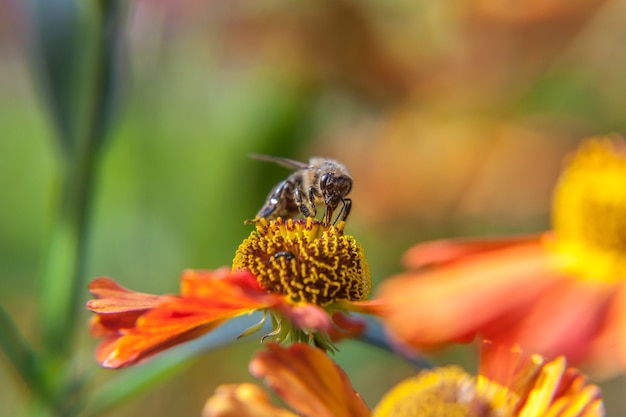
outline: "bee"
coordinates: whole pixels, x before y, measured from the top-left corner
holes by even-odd
[[[283,181],[277,184],[269,193],[266,200],[253,221],[263,218],[270,220],[278,217],[291,218],[301,213],[304,217],[315,217],[317,213],[317,206],[323,204],[325,208],[322,223],[327,226],[340,220],[345,222],[351,210],[352,200],[346,197],[352,189],[352,179],[349,172],[345,166],[336,160],[319,157],[311,157],[308,164],[286,158],[255,154],[250,154],[252,158],[272,162],[296,170]],[[341,207],[334,222],[331,221],[336,210],[341,204]]]

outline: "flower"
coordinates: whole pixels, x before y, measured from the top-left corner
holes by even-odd
[[[552,358],[565,354],[572,363],[589,365],[600,374],[626,370],[626,147],[622,138],[591,138],[583,142],[562,173],[554,193],[553,214],[553,229],[536,236],[488,240],[446,240],[423,243],[412,248],[404,255],[409,271],[391,278],[381,286],[377,297],[387,305],[382,314],[390,332],[411,346],[423,349],[434,348],[450,342],[468,342],[479,336],[504,346],[520,345],[523,349]]]
[[[322,417],[395,417],[412,416],[521,417],[573,416],[582,417],[597,417],[605,415],[599,387],[586,384],[586,378],[573,368],[567,368],[564,356],[548,363],[536,354],[526,360],[510,361],[507,369],[499,369],[499,375],[509,378],[503,383],[491,378],[489,374],[481,374],[475,377],[454,366],[424,370],[416,376],[400,382],[385,395],[374,410],[370,412],[342,369],[320,350],[305,344],[295,344],[288,348],[269,343],[267,351],[258,353],[250,365],[250,373],[260,378],[300,415]],[[294,413],[271,404],[266,393],[255,384],[222,385],[204,406],[203,417],[259,417],[263,416],[296,417]],[[512,358],[522,358],[513,354]]]
[[[334,349],[333,341],[362,329],[362,324],[343,315],[344,311],[371,311],[366,300],[371,288],[369,268],[360,246],[353,237],[343,234],[344,225],[325,227],[315,219],[284,220],[279,219],[269,222],[261,218],[252,234],[240,246],[236,254],[232,270],[225,267],[214,271],[202,270],[187,270],[182,273],[180,295],[151,295],[128,290],[109,278],[96,278],[90,285],[90,290],[96,299],[88,301],[87,308],[96,314],[91,323],[91,335],[103,338],[96,352],[96,358],[104,367],[119,368],[134,364],[168,348],[207,333],[231,318],[260,310],[264,312],[263,321],[241,333],[247,335],[261,328],[268,313],[275,327],[265,338],[276,341],[307,341],[325,349]]]

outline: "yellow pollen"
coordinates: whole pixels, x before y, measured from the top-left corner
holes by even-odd
[[[417,416],[440,417],[509,417],[514,416],[515,408],[519,401],[519,396],[506,388],[484,379],[480,381],[466,373],[460,367],[450,366],[421,372],[417,376],[404,380],[389,391],[382,399],[373,412],[374,417],[412,417]]]
[[[548,247],[558,254],[562,269],[583,279],[610,282],[620,280],[626,277],[626,143],[620,138],[592,138],[583,142],[562,174],[554,193],[553,218],[554,239],[547,242]]]
[[[261,287],[272,293],[286,295],[292,302],[308,302],[323,306],[339,301],[355,301],[367,299],[371,289],[370,269],[361,247],[354,238],[343,233],[344,223],[328,227],[313,218],[283,220],[279,218],[268,222],[265,218],[256,222],[256,229],[238,248],[233,263],[233,270],[248,270],[256,276]]]

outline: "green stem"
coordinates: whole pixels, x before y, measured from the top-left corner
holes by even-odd
[[[60,183],[42,276],[40,309],[43,340],[41,356],[30,353],[31,359],[37,359],[38,369],[37,373],[29,372],[23,361],[16,364],[28,384],[35,384],[40,387],[34,401],[41,404],[32,411],[47,409],[55,416],[70,416],[80,398],[84,379],[73,379],[70,360],[81,308],[80,301],[86,292],[84,279],[88,248],[90,217],[100,159],[116,108],[121,74],[118,60],[122,46],[125,3],[118,0],[93,0],[87,3],[76,0],[32,0],[36,32],[36,49],[42,56],[37,60],[44,82],[44,90],[49,92],[50,108],[58,127],[62,153]],[[21,359],[19,355],[13,355],[12,361]]]
[[[98,0],[95,12],[101,15],[96,19],[99,23],[98,33],[95,37],[95,51],[90,59],[86,59],[84,71],[93,74],[84,85],[91,99],[86,102],[87,110],[83,112],[83,123],[77,120],[77,126],[84,125],[73,130],[76,137],[64,141],[75,145],[63,155],[65,164],[62,174],[61,195],[51,236],[47,262],[43,280],[43,300],[44,328],[46,345],[53,358],[62,358],[67,356],[78,314],[78,303],[84,290],[83,279],[87,250],[90,208],[92,204],[99,161],[112,118],[111,112],[116,100],[116,56],[120,47],[124,9],[119,2]]]
[[[63,172],[61,196],[58,206],[56,221],[54,222],[43,280],[43,297],[42,301],[45,345],[53,358],[67,357],[77,317],[78,301],[82,290],[82,278],[84,270],[89,221],[88,220],[94,189],[93,185],[96,171],[97,157],[95,152],[87,150],[76,152],[76,158],[69,161]]]

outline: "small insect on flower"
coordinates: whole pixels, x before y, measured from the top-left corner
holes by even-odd
[[[286,158],[254,154],[249,155],[256,159],[274,162],[283,166],[296,170],[283,181],[277,184],[269,193],[265,203],[251,222],[255,222],[262,218],[270,220],[280,217],[284,219],[292,218],[300,214],[306,217],[315,217],[317,213],[316,205],[324,205],[325,209],[322,223],[327,226],[340,220],[345,222],[351,210],[352,200],[346,197],[352,189],[352,179],[346,167],[338,161],[320,157],[311,157],[308,164]],[[341,203],[341,207],[337,216],[333,222],[334,212]]]

